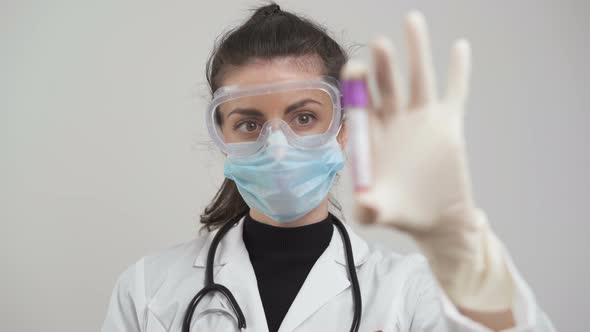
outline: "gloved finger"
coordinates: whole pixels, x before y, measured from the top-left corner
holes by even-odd
[[[403,101],[403,97],[400,75],[396,64],[393,45],[390,39],[385,37],[380,37],[373,41],[371,45],[375,66],[375,73],[379,94],[381,98],[381,116],[386,117],[394,114],[402,109]]]
[[[358,192],[355,194],[356,208],[356,215],[359,221],[364,224],[381,224],[397,228],[398,224],[403,223],[399,211],[399,201],[392,193],[392,188],[389,188],[379,183],[375,183],[370,189],[364,192]]]
[[[372,224],[377,222],[378,218],[378,207],[377,200],[378,198],[375,193],[374,188],[367,189],[369,190],[359,192],[355,192],[354,198],[355,202],[355,209],[354,211],[356,220],[362,224]]]
[[[424,16],[419,12],[415,11],[408,14],[406,21],[406,30],[407,38],[410,69],[410,106],[414,107],[433,102],[437,97],[434,69],[426,22]]]
[[[445,98],[449,100],[454,100],[460,103],[464,103],[465,99],[467,99],[469,82],[471,71],[471,50],[468,40],[460,39],[454,43],[451,53],[451,58],[449,68],[447,90]]]

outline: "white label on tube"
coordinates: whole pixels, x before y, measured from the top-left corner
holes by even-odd
[[[361,190],[369,188],[371,185],[371,160],[370,156],[371,150],[369,138],[368,110],[361,108],[354,107],[347,109],[347,116],[349,121],[350,139],[352,163],[352,169],[353,181],[355,190]]]

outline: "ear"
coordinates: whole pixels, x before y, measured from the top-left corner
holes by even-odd
[[[344,151],[348,140],[347,121],[345,120],[342,124],[342,126],[336,138],[342,150]]]

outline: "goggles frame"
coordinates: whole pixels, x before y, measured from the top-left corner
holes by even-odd
[[[205,114],[205,121],[209,135],[219,149],[225,154],[235,157],[251,156],[264,148],[266,138],[270,130],[274,128],[282,130],[290,144],[298,148],[307,149],[320,146],[328,142],[337,135],[344,120],[343,110],[341,106],[342,97],[339,80],[329,76],[321,76],[320,78],[309,80],[287,81],[244,87],[236,86],[223,86],[216,90]],[[328,94],[332,103],[332,119],[328,128],[324,133],[308,136],[297,135],[283,120],[268,120],[263,126],[261,133],[254,142],[226,143],[217,123],[216,111],[219,106],[226,102],[244,97],[269,95],[269,94],[299,90],[320,90]]]

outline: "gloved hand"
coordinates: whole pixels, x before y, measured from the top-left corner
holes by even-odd
[[[406,26],[410,69],[409,100],[405,98],[399,72],[394,61],[392,44],[385,38],[379,38],[372,44],[377,88],[381,100],[369,113],[369,126],[371,145],[373,184],[368,191],[357,194],[356,199],[359,221],[389,224],[411,235],[427,257],[432,270],[439,283],[453,302],[462,308],[481,311],[500,311],[510,309],[512,304],[513,282],[507,269],[503,247],[490,230],[484,213],[474,203],[467,164],[463,129],[464,107],[467,95],[470,70],[470,45],[464,40],[457,41],[452,50],[447,90],[443,98],[437,95],[434,72],[425,20],[420,13],[415,12],[408,15]],[[342,72],[342,80],[367,78],[367,68],[362,62],[349,61]]]

